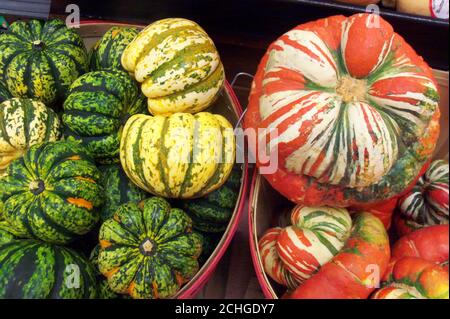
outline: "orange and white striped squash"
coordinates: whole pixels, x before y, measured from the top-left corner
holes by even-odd
[[[439,93],[430,68],[389,24],[380,17],[367,14],[358,14],[350,17],[336,16],[300,25],[283,35],[271,45],[262,60],[255,77],[245,120],[245,129],[257,129],[257,139],[248,143],[252,152],[259,155],[263,149],[273,158],[279,159],[277,169],[273,174],[264,175],[275,189],[294,202],[310,206],[330,205],[343,207],[378,202],[391,198],[405,190],[414,180],[433,152],[439,133]],[[256,156],[258,167],[265,166],[266,157]]]

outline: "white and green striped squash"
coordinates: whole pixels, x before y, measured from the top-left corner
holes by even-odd
[[[169,18],[152,23],[139,33],[137,37],[128,45],[122,55],[122,65],[124,69],[132,73],[138,82],[142,83],[141,89],[148,99],[148,109],[153,114],[170,114],[178,112],[196,113],[206,109],[216,98],[224,82],[224,69],[215,45],[208,35],[199,25],[192,21],[179,18]]]
[[[205,112],[201,112],[194,115],[187,113],[177,113],[167,117],[159,115],[154,117],[140,114],[132,116],[127,122],[123,130],[120,148],[120,157],[122,166],[130,179],[139,187],[153,194],[169,198],[194,198],[201,197],[219,188],[227,179],[232,169],[235,156],[235,139],[231,124],[222,116]]]
[[[22,156],[30,146],[47,141],[54,141],[59,139],[60,135],[60,122],[56,113],[51,109],[45,106],[43,103],[29,99],[14,98],[0,103],[0,172],[6,169],[11,161]]]

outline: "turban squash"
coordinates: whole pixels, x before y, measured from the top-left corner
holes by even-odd
[[[439,93],[430,68],[398,34],[380,17],[367,14],[358,14],[348,18],[335,16],[298,26],[282,36],[269,47],[258,68],[253,84],[244,124],[245,128],[255,130],[256,140],[249,139],[250,150],[256,155],[258,167],[267,166],[265,162],[269,159],[277,164],[275,172],[263,174],[275,189],[294,202],[311,206],[325,205],[336,206],[352,206],[387,200],[404,191],[414,180],[434,150],[439,133]]]
[[[56,19],[45,21],[34,20],[24,21],[17,21],[11,24],[7,32],[0,34],[0,69],[1,79],[7,86],[11,94],[16,97],[26,97],[38,100],[47,105],[53,105],[57,102],[61,102],[65,97],[70,86],[79,76],[88,71],[87,53],[82,39],[74,29],[69,29],[63,20]]]
[[[259,241],[259,248],[265,271],[273,279],[277,282],[288,287],[289,291],[284,297],[295,299],[322,299],[367,298],[378,283],[379,278],[378,274],[383,274],[387,267],[390,255],[389,244],[387,234],[383,225],[378,219],[369,213],[358,213],[353,223],[347,210],[342,208],[320,207],[307,207],[300,205],[294,208],[291,215],[292,225],[285,228],[274,228],[267,231]]]
[[[392,258],[389,264],[388,269],[384,277],[384,287],[375,292],[372,298],[377,299],[419,299],[430,298],[449,299],[449,277],[448,270],[449,248],[449,225],[436,225],[420,229],[404,236],[397,241],[392,249]]]
[[[198,272],[199,265],[197,260],[201,253],[202,245],[202,238],[192,230],[192,221],[186,213],[179,209],[172,208],[165,199],[154,197],[138,203],[131,202],[120,206],[112,218],[105,221],[101,226],[99,235],[100,247],[98,258],[98,266],[101,273],[107,277],[109,286],[115,293],[127,294],[136,299],[147,299],[168,298],[174,296],[183,284],[190,280]]]
[[[131,117],[127,122],[123,130],[120,147],[120,156],[122,167],[133,183],[150,193],[167,198],[196,198],[204,196],[220,187],[227,179],[232,170],[235,157],[235,140],[231,124],[222,116],[205,112],[195,114],[183,113],[176,113],[166,117],[161,115],[153,116],[138,114]]]
[[[91,158],[83,147],[75,143],[60,141],[44,143],[32,146],[22,157],[14,161],[9,165],[6,177],[0,179],[0,200],[4,202],[3,217],[20,237],[35,238],[51,243],[65,244],[90,231],[99,219],[98,209],[103,202],[102,187],[98,184],[100,173]]]
[[[123,68],[130,72],[141,85],[142,92],[148,99],[148,109],[150,113],[163,115],[181,112],[196,113],[205,109],[214,102],[224,82],[224,69],[215,45],[206,32],[196,23],[187,19],[175,18],[170,18],[154,22],[141,31],[133,41],[125,48],[121,59]]]
[[[408,233],[422,227],[431,225],[448,224],[449,220],[449,165],[447,161],[441,160],[437,160],[432,162],[425,174],[419,179],[417,183],[412,189],[399,199],[398,206],[400,214],[395,218],[396,222],[397,232],[401,235]]]

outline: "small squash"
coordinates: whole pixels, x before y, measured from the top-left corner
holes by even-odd
[[[138,202],[148,197],[148,194],[130,181],[123,170],[120,164],[107,165],[99,166],[99,170],[102,172],[100,183],[104,191],[104,203],[101,209],[101,219],[104,220],[112,218],[115,212],[120,205],[131,201],[134,202]]]
[[[91,50],[89,56],[90,66],[90,70],[93,71],[101,70],[110,68],[123,70],[121,63],[121,56],[126,47],[136,36],[139,32],[138,28],[130,27],[114,26],[107,31],[104,35],[95,45]]]
[[[33,240],[15,240],[0,246],[0,295],[0,299],[91,299],[96,298],[97,289],[93,266],[86,259],[74,251],[70,249]]]
[[[134,115],[127,122],[123,130],[120,148],[120,157],[122,166],[130,179],[139,187],[153,194],[169,198],[196,198],[204,196],[220,187],[227,179],[233,167],[235,156],[235,138],[231,124],[222,116],[205,112],[195,114],[183,113],[177,113],[167,117],[163,116]]]
[[[53,105],[57,102],[61,102],[65,97],[70,86],[77,78],[88,70],[87,52],[82,39],[75,30],[67,27],[63,20],[52,19],[47,21],[31,20],[27,21],[21,20],[12,23],[6,33],[0,33],[0,69],[1,79],[7,86],[11,94],[16,97],[26,97],[39,100],[48,105]]]
[[[192,231],[192,221],[186,213],[179,209],[172,209],[168,202],[161,198],[154,197],[145,200],[138,204],[132,202],[120,206],[113,218],[107,220],[101,225],[99,237],[101,247],[98,258],[99,269],[108,279],[109,286],[115,293],[128,294],[133,298],[142,298],[146,299],[167,298],[174,296],[183,284],[190,280],[197,273],[199,266],[197,259],[201,255],[202,243],[201,237]]]
[[[180,112],[196,113],[206,109],[216,98],[224,82],[224,70],[218,53],[213,42],[202,28],[193,21],[177,18],[169,18],[152,23],[139,33],[137,37],[128,45],[122,55],[122,64],[125,69],[134,74],[135,79],[142,84],[141,89],[148,99],[148,108],[151,114],[169,114]]]
[[[84,148],[78,144],[61,141],[33,145],[22,157],[12,162],[8,168],[8,175],[0,180],[0,199],[4,204],[3,217],[21,237],[36,238],[52,243],[65,244],[91,230],[99,218],[98,210],[103,202],[103,190],[99,184],[100,174],[93,161]]]
[[[119,161],[119,145],[123,126],[131,115],[145,112],[145,99],[140,93],[137,85],[130,76],[123,71],[117,70],[102,70],[88,73],[77,79],[70,88],[69,94],[63,106],[64,111],[62,117],[64,128],[64,136],[72,138],[81,142],[99,163],[110,163]]]
[[[56,113],[51,109],[46,107],[43,103],[29,99],[15,98],[0,103],[0,171],[6,169],[11,161],[22,156],[30,146],[48,141],[54,141],[59,139],[61,134],[60,122]]]

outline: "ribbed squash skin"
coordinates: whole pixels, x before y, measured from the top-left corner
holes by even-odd
[[[100,245],[96,245],[92,251],[89,260],[91,263],[93,265],[97,280],[97,298],[100,299],[116,299],[120,297],[122,296],[120,295],[119,295],[112,291],[108,284],[106,277],[101,274],[98,267],[98,257],[100,249]]]
[[[195,113],[204,110],[214,101],[224,82],[224,70],[218,53],[213,42],[202,28],[194,22],[185,19],[175,18],[171,18],[153,22],[143,30],[139,34],[126,48],[122,56],[122,64],[124,69],[134,74],[135,79],[142,84],[141,88],[143,93],[148,97],[148,108],[151,114],[169,114],[179,112]]]
[[[264,175],[273,187],[293,202],[310,206],[324,205],[344,207],[362,205],[387,200],[403,192],[415,179],[421,169],[433,153],[439,133],[439,94],[432,70],[392,28],[384,19],[368,14],[358,14],[350,17],[335,16],[297,26],[272,43],[262,60],[255,77],[244,122],[244,128],[257,130],[257,139],[249,141],[249,149],[256,155],[258,167],[268,166],[258,151],[269,149],[270,155],[278,159],[277,171]]]
[[[121,164],[128,177],[139,187],[153,194],[169,198],[194,198],[201,197],[220,187],[226,180],[232,169],[235,156],[235,140],[231,124],[222,116],[204,112],[193,115],[186,113],[177,113],[168,117],[160,116],[135,115],[128,120],[124,128],[121,141],[120,152]]]
[[[449,224],[449,162],[442,160],[437,160],[432,162],[425,174],[420,178],[415,186],[409,192],[399,199],[398,206],[400,214],[396,218],[397,232],[401,235],[429,225]]]
[[[64,128],[64,136],[72,138],[81,142],[98,162],[103,163],[119,162],[119,147],[122,128],[126,121],[131,115],[145,112],[145,98],[140,93],[137,85],[131,77],[123,71],[117,70],[103,70],[88,73],[77,79],[70,88],[69,94],[63,106],[64,110],[62,117]]]
[[[54,141],[59,139],[61,134],[60,122],[56,113],[51,109],[46,107],[43,103],[29,99],[14,98],[0,103],[0,170],[6,169],[11,161],[22,156],[29,147],[33,145],[48,141]]]
[[[134,298],[152,299],[157,298],[169,298],[175,295],[182,285],[193,277],[199,268],[197,259],[201,253],[202,245],[201,237],[197,234],[192,232],[192,222],[188,215],[179,209],[172,209],[167,201],[161,198],[154,197],[143,201],[139,204],[129,203],[120,206],[113,218],[106,221],[101,225],[99,237],[101,247],[98,258],[99,270],[107,277],[110,288],[117,293],[128,294]]]
[[[138,202],[148,197],[148,194],[132,183],[128,178],[120,165],[121,164],[113,164],[109,165],[98,166],[102,174],[100,181],[104,191],[104,203],[101,209],[101,219],[105,220],[112,217],[117,209],[120,205],[129,202]]]
[[[221,232],[225,230],[232,215],[238,198],[241,181],[242,170],[236,166],[230,174],[226,182],[218,189],[209,194],[204,197],[196,199],[183,201],[181,204],[182,209],[192,218],[194,227],[196,229],[205,232]]]
[[[2,82],[3,81],[0,77],[0,103],[11,98],[12,98],[12,96],[9,92],[7,88]]]
[[[123,52],[126,47],[136,36],[139,32],[138,28],[130,27],[113,26],[112,28],[107,31],[104,35],[95,45],[90,52],[90,70],[94,71],[111,68],[123,70],[121,63],[121,57]]]
[[[0,35],[0,73],[11,94],[16,97],[27,97],[39,100],[48,105],[52,105],[56,102],[61,101],[65,98],[68,90],[73,81],[88,70],[87,53],[81,38],[75,30],[67,28],[64,22],[57,19],[45,21],[36,20],[24,21],[17,21],[11,24],[7,32]]]
[[[74,251],[70,249],[33,240],[16,240],[0,246],[0,299],[77,299],[96,298],[96,282],[93,268],[86,259]]]
[[[75,143],[59,141],[57,142],[48,142],[33,146],[25,153],[23,157],[12,162],[8,168],[8,176],[0,180],[0,195],[4,205],[3,215],[5,219],[21,237],[36,238],[52,243],[65,244],[77,237],[86,234],[95,224],[99,218],[98,210],[103,202],[103,190],[99,184],[100,174],[92,159],[83,147]]]

